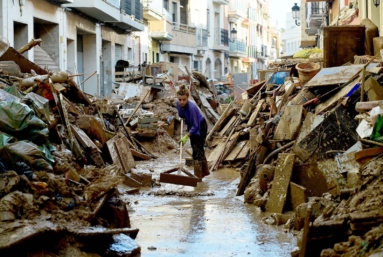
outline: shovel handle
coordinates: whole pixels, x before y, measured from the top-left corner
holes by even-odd
[[[183,119],[181,119],[181,129],[180,134],[181,138],[180,143],[180,166],[178,172],[179,175],[181,172],[182,167],[183,169],[182,164],[182,155],[183,145],[181,140],[182,140],[183,124]]]

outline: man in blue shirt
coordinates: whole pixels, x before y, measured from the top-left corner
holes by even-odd
[[[178,102],[176,104],[179,116],[184,119],[187,125],[188,129],[188,134],[184,136],[181,140],[182,144],[186,144],[189,137],[193,151],[194,169],[195,175],[201,179],[210,174],[205,154],[204,147],[207,134],[207,124],[205,119],[200,110],[196,104],[188,100],[190,94],[188,90],[185,85],[181,85],[177,93]]]

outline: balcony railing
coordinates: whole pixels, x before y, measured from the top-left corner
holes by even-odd
[[[253,58],[257,58],[257,47],[255,46],[248,46],[247,49],[247,56]]]
[[[197,47],[207,47],[208,45],[208,33],[207,29],[204,29],[201,28],[197,29]]]
[[[238,52],[247,54],[246,53],[246,44],[244,40],[235,40],[234,42],[230,42],[229,47],[229,51],[232,52]]]
[[[247,9],[246,2],[245,0],[230,0],[229,5],[229,10],[232,11],[239,11],[245,13],[247,13]]]
[[[228,30],[219,28],[215,28],[214,33],[214,45],[218,45],[229,46],[229,41]]]
[[[175,31],[179,31],[184,33],[196,35],[196,27],[192,27],[187,25],[173,22],[172,25],[173,23],[173,30]]]

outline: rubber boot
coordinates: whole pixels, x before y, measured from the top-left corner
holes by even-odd
[[[197,181],[201,182],[202,180],[202,161],[196,161],[195,159],[194,164],[194,174],[199,180]]]
[[[209,169],[208,165],[207,160],[203,160],[202,163],[202,178],[206,176],[210,175]]]

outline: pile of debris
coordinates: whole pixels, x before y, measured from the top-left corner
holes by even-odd
[[[72,251],[70,256],[81,256],[80,248],[85,248],[92,243],[92,251],[115,256],[114,244],[122,245],[125,256],[139,253],[140,249],[134,240],[139,230],[130,226],[127,204],[120,199],[121,195],[137,192],[140,185],[150,186],[151,174],[134,174],[130,171],[135,165],[135,160],[156,158],[132,134],[131,130],[124,126],[126,121],[116,112],[112,120],[119,120],[115,127],[108,119],[108,114],[102,114],[100,101],[82,92],[73,79],[75,75],[69,75],[65,72],[51,73],[31,62],[13,48],[2,42],[0,62],[0,232],[2,236],[0,240],[0,252],[6,255],[18,253],[25,255],[26,251],[39,253],[43,244],[35,242],[45,242],[44,251]],[[76,250],[65,247],[76,243]],[[68,245],[64,246],[60,238],[65,238]],[[95,247],[94,240],[101,243]],[[53,243],[47,247],[46,242]]]
[[[355,64],[348,63],[344,66],[323,68],[320,64],[297,62],[297,69],[286,70],[285,64],[282,71],[275,71],[271,77],[247,89],[248,98],[228,105],[208,136],[207,141],[208,146],[213,148],[208,158],[212,171],[224,164],[241,169],[241,179],[236,195],[244,195],[245,202],[253,204],[268,212],[275,213],[265,219],[265,223],[281,225],[286,223],[286,229],[294,229],[299,231],[300,249],[292,254],[298,256],[318,256],[324,248],[334,248],[322,251],[322,256],[342,256],[353,253],[363,256],[380,251],[382,243],[381,230],[382,215],[381,211],[383,192],[381,187],[383,143],[382,135],[383,113],[383,98],[382,59],[375,56],[355,56]],[[366,233],[363,238],[357,237]]]
[[[71,74],[61,71],[53,73],[46,70],[25,58],[22,53],[9,46],[8,42],[0,41],[0,225],[0,252],[9,255],[17,250],[20,255],[42,251],[61,251],[63,255],[78,256],[82,254],[79,249],[85,249],[92,243],[92,252],[97,252],[104,256],[129,256],[137,253],[141,250],[134,240],[139,230],[130,226],[127,204],[120,199],[121,195],[137,192],[141,186],[149,187],[153,185],[151,172],[134,171],[135,161],[155,159],[159,155],[167,155],[178,151],[178,145],[173,137],[178,135],[178,118],[175,100],[176,85],[182,83],[192,86],[192,100],[198,104],[208,118],[211,126],[216,122],[219,116],[216,110],[218,103],[217,95],[201,73],[190,74],[187,69],[179,68],[185,72],[176,78],[167,73],[153,76],[146,75],[147,67],[142,66],[141,73],[132,73],[128,79],[119,79],[118,87],[109,98],[95,97],[85,93],[79,87],[82,83],[76,83],[75,77],[83,74]],[[33,39],[22,51],[27,51],[42,41]],[[49,238],[51,245],[42,247],[37,241],[46,242]],[[64,235],[64,244],[55,235]],[[111,249],[124,249],[122,254]],[[101,243],[95,247],[94,240]],[[119,62],[115,70],[121,68]],[[113,247],[114,244],[122,247]]]

